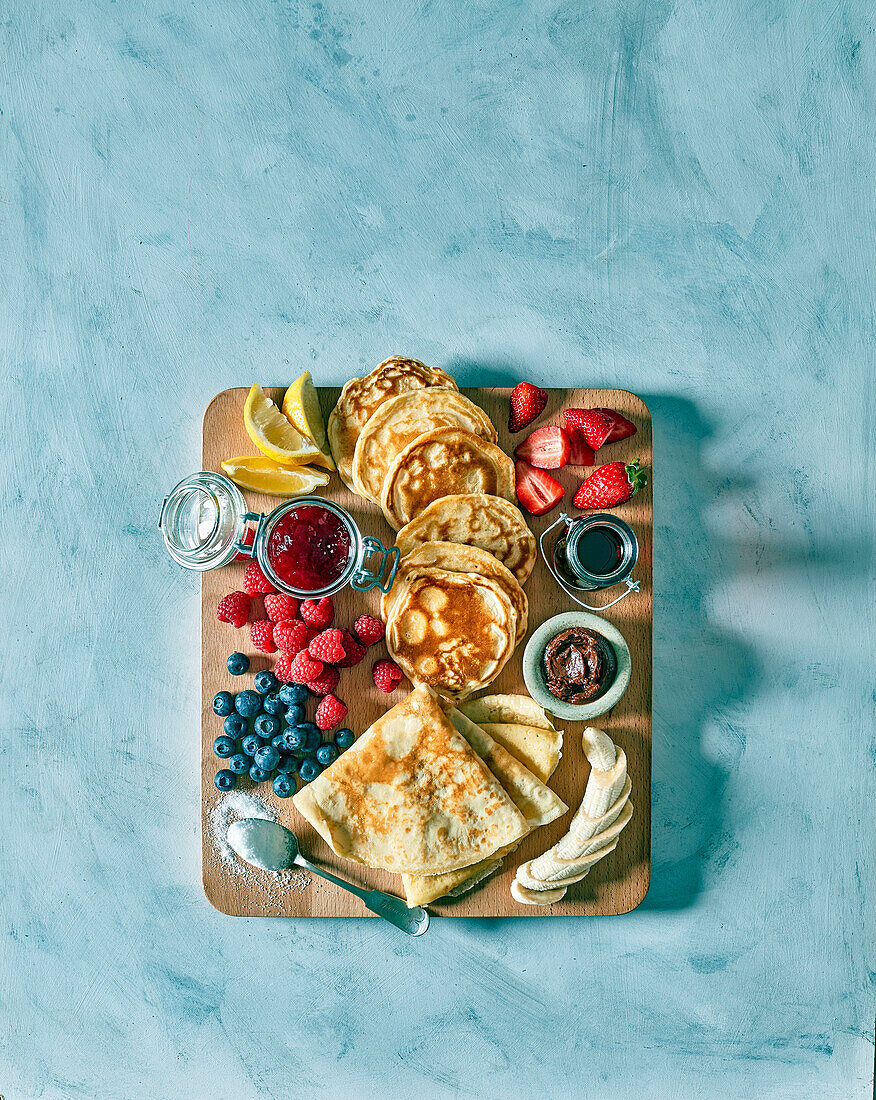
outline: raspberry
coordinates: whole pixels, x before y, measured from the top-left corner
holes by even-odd
[[[264,619],[253,622],[250,627],[250,637],[253,646],[262,652],[269,653],[273,653],[277,651],[277,647],[274,641],[273,634],[273,624],[268,620]]]
[[[253,597],[264,594],[272,594],[276,592],[274,585],[267,579],[257,561],[251,561],[247,567],[244,575],[243,588],[248,595]]]
[[[311,657],[307,651],[303,650],[294,657],[290,667],[290,674],[292,682],[304,685],[317,679],[323,673],[323,666],[322,662]]]
[[[275,623],[285,619],[294,619],[298,614],[299,602],[291,596],[284,594],[267,594],[263,600],[268,618]]]
[[[334,728],[345,718],[348,712],[347,706],[333,694],[328,694],[321,701],[317,708],[314,720],[319,729],[325,731]]]
[[[342,643],[342,635],[340,629],[328,629],[319,634],[309,643],[308,651],[313,658],[326,663],[334,664],[344,659],[346,655]]]
[[[337,668],[330,665],[323,668],[322,674],[314,680],[307,683],[308,690],[315,696],[325,696],[334,692],[339,682],[340,674]]]
[[[334,609],[331,597],[327,596],[317,601],[308,599],[302,602],[300,612],[301,618],[309,625],[322,629],[329,627],[334,619]]]
[[[245,592],[235,591],[222,598],[217,607],[217,617],[220,622],[227,622],[238,628],[243,626],[249,620],[250,608],[250,598]]]
[[[254,532],[252,528],[248,527],[245,532],[242,541],[243,545],[249,547],[253,546]],[[244,561],[251,561],[251,555],[238,551],[232,560],[233,562]]]
[[[293,655],[306,648],[312,637],[310,628],[301,620],[289,618],[275,623],[273,634],[274,641],[280,649]]]
[[[374,664],[372,674],[375,685],[384,693],[390,693],[394,691],[403,678],[404,674],[397,664],[393,661],[388,659],[381,659]]]
[[[353,634],[345,628],[341,628],[342,643],[346,656],[341,660],[337,662],[337,667],[342,668],[351,667],[357,665],[364,658],[366,650],[364,646],[360,644]]]
[[[294,658],[292,654],[281,652],[274,665],[273,672],[278,681],[285,683],[291,683],[291,665]]]
[[[381,620],[369,615],[363,615],[356,619],[353,630],[360,643],[367,647],[377,643],[385,636],[385,625]]]

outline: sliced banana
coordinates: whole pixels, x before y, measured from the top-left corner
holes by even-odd
[[[568,886],[582,880],[596,863],[610,853],[617,845],[620,835],[632,816],[633,807],[629,799],[631,788],[625,753],[603,731],[588,727],[583,734],[583,749],[592,767],[583,799],[566,835],[546,853],[518,867],[511,888],[512,897],[521,904],[550,905],[562,899]]]

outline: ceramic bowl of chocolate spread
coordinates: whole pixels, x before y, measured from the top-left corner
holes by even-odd
[[[607,712],[615,706],[629,684],[631,669],[629,648],[617,627],[602,617],[587,612],[569,612],[551,618],[532,634],[524,652],[523,661],[524,680],[531,696],[551,714],[571,720],[589,720]]]

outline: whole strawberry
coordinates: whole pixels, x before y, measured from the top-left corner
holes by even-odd
[[[347,628],[341,628],[342,642],[345,653],[345,658],[336,663],[338,668],[352,667],[361,662],[365,655],[366,649]]]
[[[349,712],[345,703],[332,694],[328,694],[321,700],[314,717],[314,721],[318,728],[324,731],[329,730],[340,724]]]
[[[638,463],[626,464],[619,461],[600,466],[584,480],[575,495],[573,503],[576,508],[587,510],[600,510],[612,508],[627,501],[643,486],[647,484],[647,473],[639,468]]]
[[[249,618],[251,605],[250,598],[245,592],[235,591],[222,598],[217,607],[217,619],[221,622],[226,622],[238,628],[246,624]]]
[[[374,664],[372,674],[375,685],[383,692],[388,694],[395,690],[402,680],[404,676],[403,672],[395,662],[389,659],[381,659]]]
[[[335,664],[343,660],[346,654],[342,644],[342,635],[340,630],[335,628],[326,630],[317,635],[309,644],[308,649],[310,656],[324,663]]]
[[[244,575],[243,588],[246,593],[252,597],[265,594],[272,594],[276,592],[274,585],[269,581],[256,561],[252,561],[247,567]]]
[[[301,604],[300,613],[301,619],[309,625],[321,629],[331,626],[334,616],[334,609],[331,597],[325,596],[318,600],[307,599]]]
[[[288,653],[296,654],[307,647],[313,635],[312,629],[300,619],[282,619],[274,625],[273,640],[279,648]]]
[[[369,615],[362,615],[357,618],[354,624],[353,631],[359,642],[364,646],[368,647],[382,640],[385,634],[385,625],[381,620]]]
[[[266,594],[263,601],[268,618],[275,623],[287,619],[296,619],[299,609],[299,601],[286,594]]]
[[[508,430],[513,433],[518,432],[531,423],[543,412],[548,400],[548,395],[546,391],[532,384],[523,382],[519,384],[513,389],[510,399],[510,409]]]
[[[252,644],[255,648],[262,652],[269,653],[273,653],[277,651],[277,646],[274,641],[273,634],[274,624],[268,619],[254,621],[250,627],[250,636]]]

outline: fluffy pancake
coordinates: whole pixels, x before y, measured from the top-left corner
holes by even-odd
[[[339,856],[373,867],[400,873],[438,875],[483,860],[499,849],[517,842],[528,830],[527,820],[493,774],[445,715],[432,691],[419,686],[404,700],[381,717],[335,763],[294,796],[293,803]]]
[[[406,584],[415,576],[425,576],[435,569],[474,574],[495,579],[500,583],[511,600],[516,613],[517,623],[515,645],[524,637],[528,628],[528,600],[523,590],[512,573],[492,555],[477,547],[462,544],[437,542],[423,544],[403,559],[390,592],[381,597],[381,615],[386,623]]]
[[[568,806],[554,793],[479,727],[464,716],[459,710],[451,709],[447,715],[455,727],[484,761],[526,819],[529,831],[549,823],[568,811]],[[426,904],[446,895],[464,893],[499,868],[503,857],[516,846],[516,842],[499,850],[486,859],[469,866],[436,876],[403,875],[403,885],[409,906]]]
[[[387,620],[386,641],[388,651],[412,682],[428,685],[447,699],[462,699],[492,681],[501,671],[513,651],[517,632],[516,613],[510,598],[501,584],[491,577],[433,569],[426,574],[410,578],[403,586]]]
[[[521,512],[514,504],[500,496],[474,493],[448,495],[435,500],[398,532],[396,543],[403,558],[425,542],[449,542],[476,546],[491,553],[513,573],[520,584],[524,584],[532,571],[537,557],[536,541]]]
[[[401,394],[382,403],[367,421],[356,442],[352,468],[352,480],[355,491],[379,505],[385,476],[398,455],[414,439],[436,428],[462,428],[495,443],[497,436],[495,428],[484,411],[455,390],[437,387]]]
[[[434,501],[450,494],[483,493],[503,497],[510,502],[515,496],[515,469],[512,460],[496,445],[469,431],[461,429],[437,428],[413,439],[395,458],[384,479],[380,502],[386,519],[397,531]]]
[[[415,359],[393,356],[383,362],[365,376],[351,379],[343,388],[337,403],[328,420],[327,433],[332,453],[342,480],[352,489],[352,460],[358,436],[370,417],[383,402],[402,393],[432,387],[457,388],[454,380],[441,369],[429,367]]]

